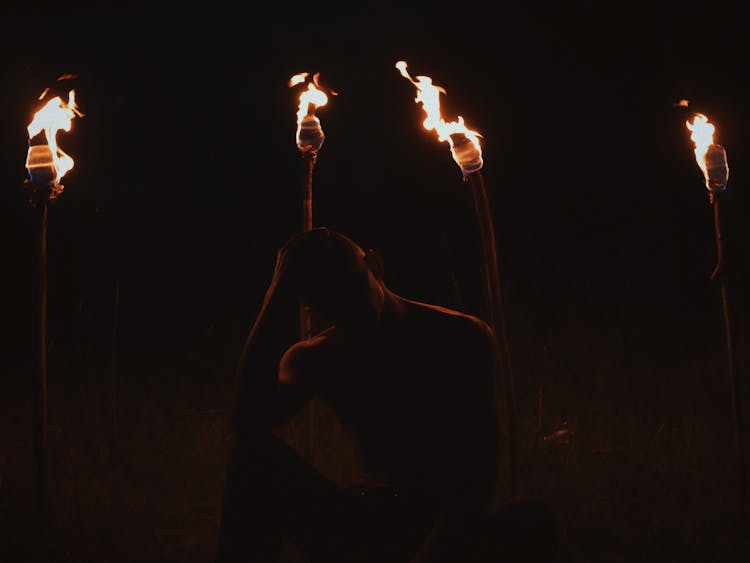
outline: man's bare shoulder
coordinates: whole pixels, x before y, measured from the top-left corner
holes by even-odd
[[[432,326],[436,330],[454,330],[458,333],[474,337],[481,340],[493,337],[493,331],[489,324],[476,316],[453,309],[437,305],[411,300],[403,300],[413,316],[426,322],[428,326]]]

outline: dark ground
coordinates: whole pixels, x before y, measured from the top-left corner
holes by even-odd
[[[480,255],[469,189],[445,146],[423,130],[413,88],[392,66],[404,58],[413,74],[428,74],[449,93],[443,100],[446,117],[461,115],[484,135],[484,174],[493,210],[518,399],[523,497],[547,501],[563,522],[562,561],[575,562],[659,561],[736,562],[749,553],[735,524],[737,478],[719,285],[709,279],[715,260],[713,217],[684,123],[692,111],[707,113],[728,153],[731,175],[724,202],[742,398],[748,402],[746,309],[748,136],[746,19],[739,8],[717,4],[613,8],[580,3],[546,10],[539,6],[476,8],[482,22],[460,27],[449,13],[307,10],[291,4],[268,20],[217,7],[211,13],[92,11],[51,33],[52,19],[13,14],[3,21],[1,199],[4,361],[0,392],[0,556],[7,561],[102,562],[210,562],[215,546],[229,431],[233,370],[271,274],[276,248],[301,226],[302,163],[294,143],[296,95],[285,83],[294,72],[315,71],[340,94],[318,113],[327,137],[314,172],[315,222],[336,228],[383,253],[388,284],[401,295],[480,314]],[[63,73],[73,73],[83,117],[59,141],[77,161],[49,215],[49,446],[50,532],[45,543],[34,515],[30,384],[35,350],[36,216],[23,200],[25,130],[39,93]],[[306,455],[304,417],[287,434]],[[321,468],[342,481],[347,469],[335,455]],[[673,106],[681,97],[692,101],[689,110]]]

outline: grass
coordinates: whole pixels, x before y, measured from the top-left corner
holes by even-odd
[[[560,329],[538,350],[528,350],[515,357],[518,392],[520,484],[523,498],[546,501],[561,521],[561,562],[686,562],[739,563],[749,553],[746,535],[736,530],[736,471],[728,397],[720,349],[708,341],[703,348],[677,351],[678,344],[664,341],[636,350],[611,333],[594,330],[584,333]],[[33,512],[33,458],[31,449],[28,371],[9,369],[0,389],[3,402],[0,422],[6,430],[0,451],[0,544],[9,561],[71,563],[171,562],[194,563],[212,561],[218,529],[232,398],[230,361],[219,367],[199,364],[189,359],[169,365],[133,354],[120,368],[117,430],[113,427],[109,358],[91,353],[85,363],[67,362],[52,353],[49,392],[50,525],[45,536]],[[288,428],[286,437],[305,454],[304,415]],[[322,452],[335,452],[335,436],[329,419],[323,423]],[[346,480],[346,469],[335,457],[322,468],[337,479]],[[575,353],[575,342],[587,342],[589,354]]]

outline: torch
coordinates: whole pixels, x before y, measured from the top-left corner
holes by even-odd
[[[747,514],[747,483],[744,430],[742,411],[741,390],[738,386],[737,369],[729,294],[729,278],[726,267],[724,247],[724,239],[721,218],[721,198],[726,189],[729,176],[729,169],[725,148],[713,142],[715,128],[704,114],[696,113],[691,122],[687,120],[686,125],[691,134],[696,161],[703,174],[710,202],[714,209],[714,220],[717,260],[716,266],[711,276],[712,280],[717,279],[720,284],[726,346],[726,355],[735,443],[739,474],[738,489],[739,514],[740,520],[744,524]]]
[[[315,73],[309,82],[309,73],[293,74],[288,83],[289,88],[307,82],[307,88],[300,94],[297,118],[296,143],[304,162],[303,195],[303,231],[312,230],[313,224],[312,201],[312,183],[313,171],[317,158],[317,154],[323,144],[325,137],[319,119],[315,114],[316,108],[327,105],[328,97],[320,88],[318,83],[319,73]],[[309,338],[312,333],[312,322],[309,308],[303,306],[300,313],[300,332],[303,339]]]
[[[63,190],[60,180],[73,166],[74,160],[58,147],[56,138],[58,130],[69,131],[74,117],[84,115],[77,110],[74,90],[69,91],[67,103],[57,96],[49,99],[43,107],[35,113],[28,127],[29,146],[26,163],[29,177],[24,182],[28,195],[29,204],[40,211],[39,243],[38,320],[38,348],[37,369],[33,379],[32,421],[33,447],[37,473],[35,483],[38,507],[42,512],[46,508],[47,494],[47,376],[46,340],[47,300],[47,260],[46,249],[48,204],[59,196]],[[43,100],[49,90],[45,90],[38,100]]]
[[[288,83],[289,88],[302,84],[307,83],[307,87],[300,93],[297,115],[296,143],[302,157],[304,165],[303,186],[303,231],[310,231],[313,227],[312,186],[313,171],[317,158],[317,154],[323,144],[325,137],[319,119],[315,114],[316,109],[327,104],[328,97],[318,84],[319,72],[311,76],[305,72],[292,75]],[[319,446],[319,419],[320,414],[314,401],[308,405],[309,437],[310,457],[317,465]],[[311,312],[309,307],[303,305],[300,309],[300,333],[301,339],[309,339],[313,332],[313,325]],[[337,95],[332,90],[331,95]]]
[[[441,87],[434,85],[431,78],[426,76],[411,77],[406,69],[407,63],[399,60],[395,66],[403,77],[409,80],[417,90],[415,102],[421,104],[426,116],[422,126],[429,131],[434,130],[440,141],[448,143],[454,160],[460,167],[464,181],[468,181],[471,187],[475,212],[483,253],[483,289],[487,320],[493,330],[499,346],[501,365],[501,388],[505,405],[507,432],[507,457],[510,492],[512,497],[518,497],[515,395],[506,325],[502,307],[500,278],[492,215],[482,172],[483,161],[479,139],[481,135],[466,126],[462,117],[458,116],[456,121],[446,122],[441,115],[439,95],[447,92]]]

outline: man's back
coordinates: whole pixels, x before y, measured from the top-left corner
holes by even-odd
[[[328,561],[381,561],[423,563],[463,560],[488,510],[498,467],[497,346],[490,326],[476,317],[399,297],[384,284],[379,260],[344,236],[321,227],[293,239],[278,253],[274,276],[242,353],[235,424],[237,430],[229,463],[220,547],[221,560],[241,558],[247,544],[264,560],[273,560],[278,553],[280,533],[287,533],[307,553]],[[272,433],[316,394],[330,405],[352,443],[359,486],[341,488],[305,462]],[[306,304],[328,329],[292,345],[284,344],[281,314],[294,300]],[[244,514],[266,515],[257,528],[247,529]]]
[[[405,299],[391,294],[392,300],[379,324],[362,332],[332,328],[311,341],[291,349],[285,358],[284,365],[298,366],[299,377],[310,378],[314,389],[336,414],[355,452],[355,477],[365,483],[389,485],[402,493],[431,499],[463,489],[470,484],[487,488],[495,477],[497,444],[494,337],[489,327],[477,318],[454,311]]]

